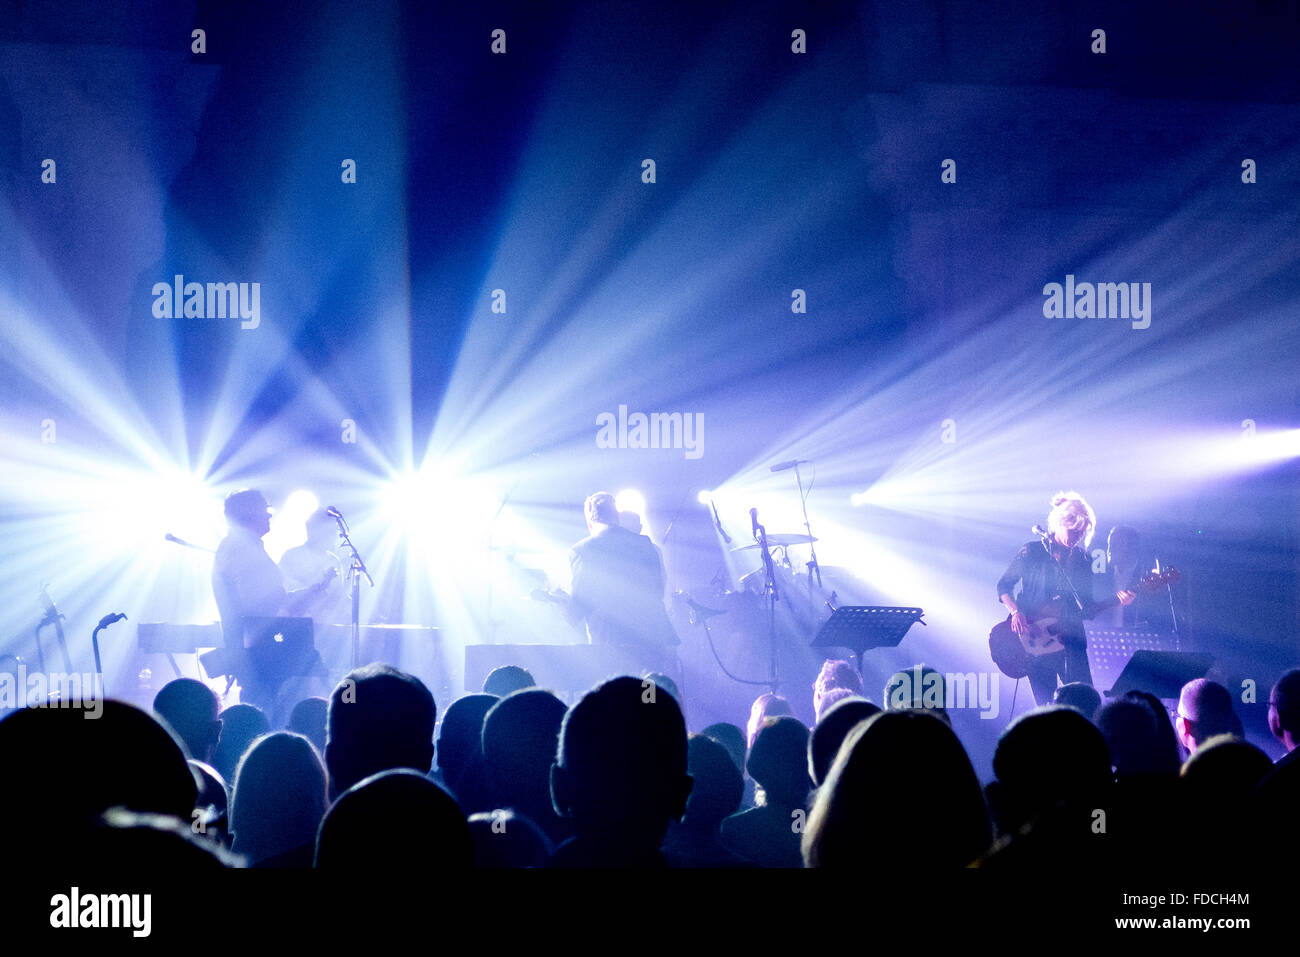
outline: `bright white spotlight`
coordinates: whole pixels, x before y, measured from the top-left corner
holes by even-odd
[[[1241,436],[1234,443],[1239,461],[1246,466],[1265,465],[1300,456],[1300,429],[1291,429],[1268,432],[1252,432]]]
[[[713,500],[713,492],[710,490],[702,490],[698,493],[697,498],[698,502],[702,505],[709,505]]]
[[[264,539],[265,550],[276,561],[289,549],[302,544],[307,540],[306,525],[307,520],[319,507],[318,497],[309,490],[296,490],[288,496],[281,507],[275,510],[271,520],[271,529]]]
[[[280,511],[284,516],[297,520],[304,520],[319,508],[319,500],[315,494],[307,490],[296,490],[289,495]]]
[[[854,506],[873,505],[888,508],[905,508],[910,503],[915,503],[918,497],[915,478],[909,482],[896,478],[879,480],[866,489],[850,496],[850,504]]]
[[[474,479],[453,475],[446,467],[433,466],[397,476],[380,492],[381,517],[419,545],[430,548],[460,547],[469,542],[483,543],[493,529],[493,520],[501,506],[501,500]]]
[[[79,508],[83,513],[79,521],[88,540],[103,543],[119,553],[139,553],[147,548],[165,548],[164,535],[169,534],[213,548],[225,533],[221,496],[206,486],[201,478],[177,468],[144,473],[122,473],[87,490]]]
[[[645,518],[646,500],[643,494],[635,489],[625,489],[616,495],[615,500],[616,508],[621,512],[631,512],[639,516],[644,523]]]

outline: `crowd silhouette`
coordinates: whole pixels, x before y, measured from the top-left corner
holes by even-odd
[[[273,728],[262,710],[242,703],[220,710],[218,696],[202,682],[178,678],[158,691],[151,712],[111,699],[95,721],[64,701],[12,711],[0,721],[0,756],[22,775],[0,791],[0,814],[21,853],[48,859],[89,858],[102,866],[181,871],[227,868],[315,868],[355,874],[422,868],[854,868],[919,873],[972,867],[1006,873],[1084,872],[1167,864],[1191,870],[1287,858],[1300,849],[1300,669],[1288,672],[1270,689],[1268,727],[1286,754],[1276,762],[1246,739],[1228,689],[1202,678],[1183,687],[1175,714],[1151,694],[1136,692],[1106,702],[1088,685],[1062,685],[1053,702],[1011,721],[996,743],[992,780],[981,782],[944,706],[891,695],[894,677],[876,705],[846,662],[829,661],[814,689],[815,727],[794,718],[789,701],[769,692],[755,700],[746,727],[722,722],[689,734],[680,691],[665,675],[613,676],[568,705],[519,667],[497,669],[483,687],[439,709],[424,682],[389,665],[374,663],[346,674],[329,697],[300,700],[283,728]]]

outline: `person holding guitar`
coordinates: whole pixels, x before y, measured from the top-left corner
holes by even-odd
[[[598,491],[587,498],[583,506],[590,535],[572,546],[569,553],[572,587],[567,612],[573,621],[584,621],[591,644],[619,646],[639,653],[645,670],[665,670],[670,649],[679,643],[664,605],[665,578],[662,554],[649,538],[624,526],[611,493]]]
[[[1080,682],[1092,685],[1083,621],[1094,617],[1100,605],[1092,599],[1091,563],[1087,551],[1097,525],[1093,510],[1077,492],[1059,492],[1052,498],[1047,529],[1040,539],[1023,544],[997,584],[999,599],[1009,612],[1009,629],[1029,654],[1022,660],[1037,704],[1051,704],[1059,676],[1063,683]],[[1115,600],[1122,605],[1132,604],[1136,592],[1126,590],[1116,593]],[[1039,624],[1051,620],[1050,631]]]
[[[227,495],[224,506],[229,531],[218,547],[213,561],[212,586],[222,626],[224,654],[204,660],[210,674],[221,673],[232,675],[241,681],[241,700],[260,705],[275,689],[261,688],[244,652],[244,619],[250,617],[300,616],[324,594],[337,577],[337,568],[326,568],[318,580],[307,587],[291,591],[286,590],[284,573],[266,552],[262,538],[270,531],[270,508],[262,493],[254,489],[240,489]]]

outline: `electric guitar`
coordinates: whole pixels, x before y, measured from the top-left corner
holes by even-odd
[[[1068,596],[1056,595],[1045,605],[1028,613],[1022,608],[1029,625],[1026,634],[1017,635],[1011,627],[1012,615],[993,626],[989,634],[989,647],[992,660],[1004,674],[1013,679],[1025,677],[1034,658],[1063,650],[1064,646],[1061,640],[1061,624],[1066,601],[1072,600]],[[1138,592],[1153,592],[1179,580],[1182,574],[1171,565],[1162,572],[1145,575],[1131,590]],[[1102,611],[1119,603],[1119,597],[1115,596],[1094,603],[1094,611]]]

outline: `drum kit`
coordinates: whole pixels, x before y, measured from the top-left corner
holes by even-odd
[[[791,549],[818,541],[815,537],[804,534],[770,533],[766,538],[777,600],[784,608],[782,630],[794,632],[799,637],[810,638],[817,628],[837,607],[840,597],[836,585],[843,586],[847,577],[846,569],[819,568],[813,559],[799,565],[791,556]],[[715,589],[709,597],[734,609],[741,607],[757,608],[769,601],[768,563],[761,560],[756,568],[739,577],[736,590]],[[758,550],[762,547],[759,542],[731,548],[731,554]]]

